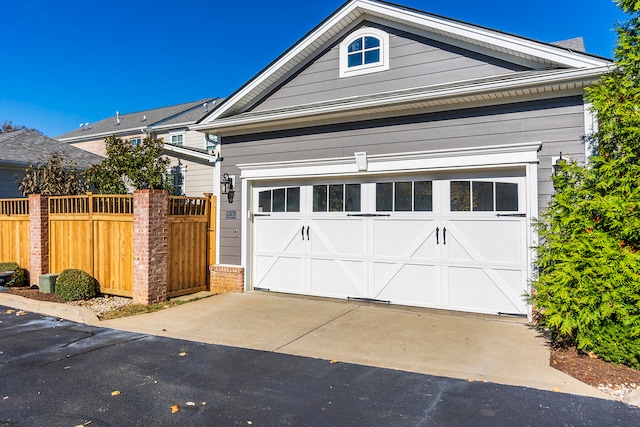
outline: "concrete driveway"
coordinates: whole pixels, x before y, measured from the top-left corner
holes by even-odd
[[[523,319],[339,300],[304,297],[255,291],[241,294],[233,293],[217,295],[154,313],[100,322],[88,309],[32,300],[0,293],[0,304],[42,314],[98,326],[159,336],[345,362],[473,381],[484,381],[610,399],[606,394],[550,367],[547,341]]]
[[[475,381],[486,381],[589,396],[607,399],[607,395],[550,367],[547,341],[527,324],[525,320],[445,311],[283,295],[255,291],[241,294],[232,293],[218,295],[155,313],[99,322],[100,326],[153,335],[339,361]]]

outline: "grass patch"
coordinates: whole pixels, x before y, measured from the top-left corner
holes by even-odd
[[[185,301],[181,300],[174,300],[146,305],[142,304],[133,304],[112,310],[97,317],[101,320],[108,320],[156,312],[169,308],[178,306],[190,302],[192,302],[209,297],[207,296],[203,297],[199,297],[191,299]]]

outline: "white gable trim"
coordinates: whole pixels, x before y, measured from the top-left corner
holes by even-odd
[[[207,124],[221,117],[241,112],[243,108],[307,60],[326,43],[340,37],[347,31],[364,20],[371,17],[383,18],[397,23],[424,30],[446,37],[496,52],[506,52],[528,59],[563,67],[576,68],[588,68],[608,66],[610,61],[552,46],[511,35],[448,19],[401,8],[394,5],[368,0],[353,0],[335,13],[286,52],[278,59],[255,77],[200,123]]]

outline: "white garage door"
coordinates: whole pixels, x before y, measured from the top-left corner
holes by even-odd
[[[397,177],[361,182],[321,182],[253,188],[253,288],[330,297],[380,300],[398,304],[441,308],[488,313],[526,314],[526,306],[522,297],[526,290],[527,272],[527,228],[525,216],[525,178],[515,173],[510,176],[440,177]]]

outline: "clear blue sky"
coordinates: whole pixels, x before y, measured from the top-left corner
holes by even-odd
[[[343,0],[245,0],[153,0],[0,0],[3,17],[0,32],[3,48],[0,64],[0,120],[35,128],[52,137],[76,129],[80,123],[97,121],[115,114],[116,110],[126,113],[182,103],[213,96],[228,96],[343,4]],[[452,18],[546,42],[584,36],[587,52],[611,58],[615,42],[614,24],[625,17],[611,0],[543,0],[529,1],[507,0],[397,0],[396,3]]]

